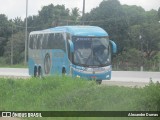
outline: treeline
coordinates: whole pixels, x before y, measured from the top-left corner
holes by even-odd
[[[115,41],[118,47],[118,53],[113,56],[113,68],[117,70],[140,70],[140,67],[143,66],[145,70],[149,70],[160,71],[160,7],[158,11],[154,10],[146,11],[143,8],[136,6],[121,5],[118,0],[110,0],[106,1],[102,1],[98,7],[93,9],[88,13],[87,13],[82,17],[78,8],[74,8],[71,10],[67,9],[64,5],[56,5],[51,4],[42,8],[38,13],[38,15],[30,16],[27,18],[28,24],[28,33],[31,31],[45,29],[51,27],[65,25],[92,25],[99,26],[105,29],[109,34],[111,39]],[[25,21],[18,17],[12,20],[8,20],[7,16],[2,14],[0,16],[0,62],[10,64],[11,58],[11,39],[14,43],[13,50],[13,63],[15,64],[23,62],[24,58],[24,53],[25,31]]]

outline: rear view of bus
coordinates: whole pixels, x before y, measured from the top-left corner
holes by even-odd
[[[98,80],[96,81],[101,82],[103,80],[107,80],[111,79],[111,69],[112,71],[111,62],[111,55],[112,53],[116,53],[116,45],[113,41],[109,40],[109,37],[106,31],[99,27],[93,26],[60,26],[62,27],[57,27],[41,31],[42,32],[32,32],[30,35],[30,39],[34,34],[35,33],[39,33],[36,35],[38,35],[42,36],[40,44],[47,44],[43,41],[48,41],[45,37],[46,33],[47,33],[49,37],[51,34],[60,33],[63,40],[59,40],[53,39],[57,42],[53,42],[50,44],[57,44],[58,40],[62,44],[64,44],[64,48],[55,48],[46,48],[48,49],[41,47],[40,48],[37,52],[37,59],[39,59],[39,61],[37,64],[36,60],[31,56],[35,56],[30,53],[31,52],[35,52],[35,50],[31,50],[29,47],[29,60],[30,62],[32,59],[32,64],[31,66],[29,61],[29,64],[29,70],[32,76],[31,70],[33,73],[33,69],[36,65],[37,68],[41,67],[41,73],[42,75],[46,75],[45,70],[45,64],[44,60],[46,59],[44,54],[48,55],[51,62],[47,74],[51,75],[54,74],[59,74],[63,73],[71,75],[77,77],[82,77],[84,78]],[[62,60],[56,60],[57,54],[62,54],[61,59]],[[59,65],[57,66],[59,67],[55,67],[55,64]],[[30,42],[31,44],[31,38],[30,40],[29,44]],[[49,31],[48,33],[46,32]],[[42,46],[44,45],[39,45]]]

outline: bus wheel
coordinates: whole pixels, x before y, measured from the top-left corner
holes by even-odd
[[[37,67],[35,65],[34,70],[34,77],[37,77],[38,71],[37,72]]]
[[[100,85],[102,82],[102,80],[96,80],[96,83]]]
[[[42,78],[42,70],[40,66],[38,69],[38,77]]]
[[[62,75],[66,75],[66,70],[63,66],[62,73]]]

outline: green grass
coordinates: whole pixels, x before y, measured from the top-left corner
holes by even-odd
[[[26,80],[20,79],[17,80],[0,78],[0,111],[141,111],[155,111],[160,110],[160,87],[159,83],[155,84],[151,83],[150,85],[143,88],[132,88],[113,86],[98,85],[93,81],[89,81],[77,78],[63,77],[58,76],[54,77],[48,77],[43,79],[35,78],[31,78]],[[107,120],[105,118],[44,118],[48,120],[56,119],[61,120],[68,120],[72,119],[77,120]],[[135,118],[106,118],[112,120],[116,119],[121,120],[134,120]],[[136,120],[141,120],[145,118],[136,118]],[[39,117],[37,120],[41,120]],[[31,118],[26,118],[31,120]]]
[[[16,64],[12,65],[6,64],[0,64],[0,68],[3,68],[1,67],[6,68],[27,68],[29,66],[22,64]]]

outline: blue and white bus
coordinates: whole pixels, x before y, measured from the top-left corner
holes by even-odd
[[[31,32],[29,36],[28,50],[28,54],[29,74],[32,76],[42,76],[58,74],[66,74],[71,75],[77,77],[82,77],[90,79],[95,79],[98,81],[107,80],[111,79],[111,72],[112,68],[111,63],[111,55],[112,53],[116,53],[116,45],[113,41],[109,40],[109,37],[106,31],[99,27],[95,26],[60,26],[39,31],[35,31]]]

